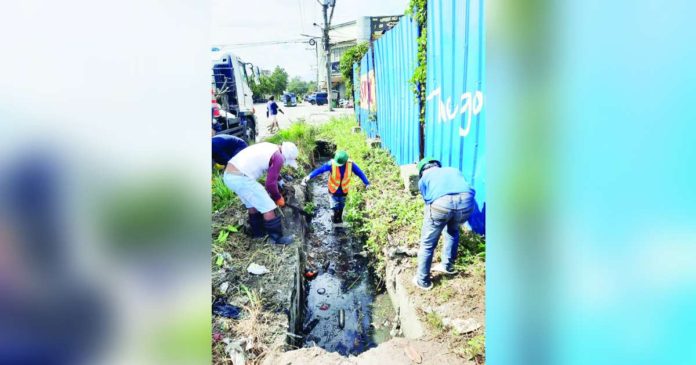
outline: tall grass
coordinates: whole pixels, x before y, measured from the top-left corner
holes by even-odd
[[[240,202],[238,198],[224,183],[220,174],[214,174],[212,182],[212,207],[213,211],[222,211],[235,204]]]
[[[316,146],[317,133],[317,129],[302,120],[293,123],[287,128],[281,130],[274,135],[266,138],[265,141],[277,144],[284,142],[292,142],[296,144],[299,150],[298,161],[299,167],[293,175],[302,176],[306,174],[308,169],[314,165],[313,152]]]

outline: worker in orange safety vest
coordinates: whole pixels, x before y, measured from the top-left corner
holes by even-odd
[[[333,223],[340,226],[343,222],[342,218],[346,197],[349,191],[349,185],[353,174],[355,174],[362,180],[366,187],[369,187],[369,181],[358,165],[354,161],[350,160],[347,152],[340,150],[335,153],[334,158],[313,171],[301,181],[305,186],[309,180],[317,176],[326,172],[331,172],[328,182],[328,188],[332,198]]]

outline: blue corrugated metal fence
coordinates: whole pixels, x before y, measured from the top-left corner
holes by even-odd
[[[424,138],[424,155],[438,158],[444,165],[458,168],[474,187],[479,210],[483,208],[486,199],[485,178],[485,150],[484,68],[485,62],[483,0],[429,0],[427,4],[427,67]],[[409,81],[417,64],[417,26],[410,17],[404,16],[397,25],[373,44],[360,63],[360,87],[355,94],[355,100],[361,102],[357,112],[361,126],[370,137],[380,135],[384,147],[389,149],[400,165],[416,161],[419,156],[420,127],[418,117],[419,108],[411,90]]]
[[[428,4],[427,45],[427,67],[425,121],[425,155],[431,155],[439,159],[444,165],[458,167],[476,190],[476,199],[481,207],[485,200],[485,148],[484,78],[484,45],[483,0],[429,0]]]
[[[411,89],[409,81],[413,74],[417,64],[417,26],[410,16],[404,16],[397,25],[374,43],[374,61],[377,93],[377,131],[382,141],[382,146],[389,150],[399,164],[406,164],[416,162],[419,156],[419,123],[418,118],[419,112],[417,99]]]

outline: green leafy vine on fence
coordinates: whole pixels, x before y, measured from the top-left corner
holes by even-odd
[[[346,91],[350,90],[351,96],[352,98],[353,92],[352,93],[354,81],[353,78],[353,66],[356,62],[358,64],[369,48],[369,42],[362,42],[346,50],[342,56],[339,63],[339,69],[345,81]],[[358,75],[359,73],[359,64],[358,66]]]
[[[427,0],[410,0],[409,7],[404,13],[410,15],[416,22],[419,29],[419,36],[417,40],[417,58],[418,62],[410,81],[411,87],[416,99],[419,103],[420,111],[419,119],[422,126],[425,122],[425,110],[423,101],[425,100],[425,90],[427,67],[427,60],[426,56],[427,44]]]

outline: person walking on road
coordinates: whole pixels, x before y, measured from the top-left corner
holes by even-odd
[[[242,139],[235,136],[223,134],[212,136],[212,159],[215,165],[219,170],[224,169],[228,161],[249,145]]]
[[[283,236],[281,217],[275,215],[274,211],[276,207],[282,207],[286,204],[279,190],[278,184],[281,168],[285,165],[297,168],[297,162],[298,150],[296,144],[289,142],[283,142],[280,146],[272,143],[262,142],[250,146],[242,150],[228,162],[223,177],[224,183],[238,195],[240,199],[248,209],[249,223],[253,237],[264,237],[264,229],[276,244],[290,244],[293,240],[293,236]],[[265,189],[257,180],[267,172]]]
[[[414,285],[423,290],[430,290],[433,285],[430,278],[430,273],[434,252],[441,234],[444,233],[444,245],[441,258],[441,263],[433,268],[434,271],[450,275],[457,274],[453,267],[456,259],[459,241],[460,226],[468,220],[474,209],[475,203],[474,199],[475,193],[459,170],[449,167],[443,167],[439,161],[433,158],[425,158],[417,164],[419,175],[419,188],[426,205],[425,205],[420,246],[418,254],[418,268],[413,280]]]
[[[355,173],[362,181],[369,188],[369,181],[358,165],[358,164],[349,159],[348,153],[344,151],[337,151],[333,159],[314,170],[306,177],[302,180],[302,184],[306,185],[309,180],[321,174],[332,171],[328,181],[328,188],[332,198],[332,209],[334,210],[333,223],[340,226],[343,222],[342,218],[346,197],[349,191],[349,186],[352,174]]]
[[[274,96],[270,96],[267,105],[267,117],[270,118],[270,123],[268,127],[268,131],[272,134],[276,132],[280,129],[277,117],[278,112],[284,114],[283,110],[282,110],[274,100]]]

